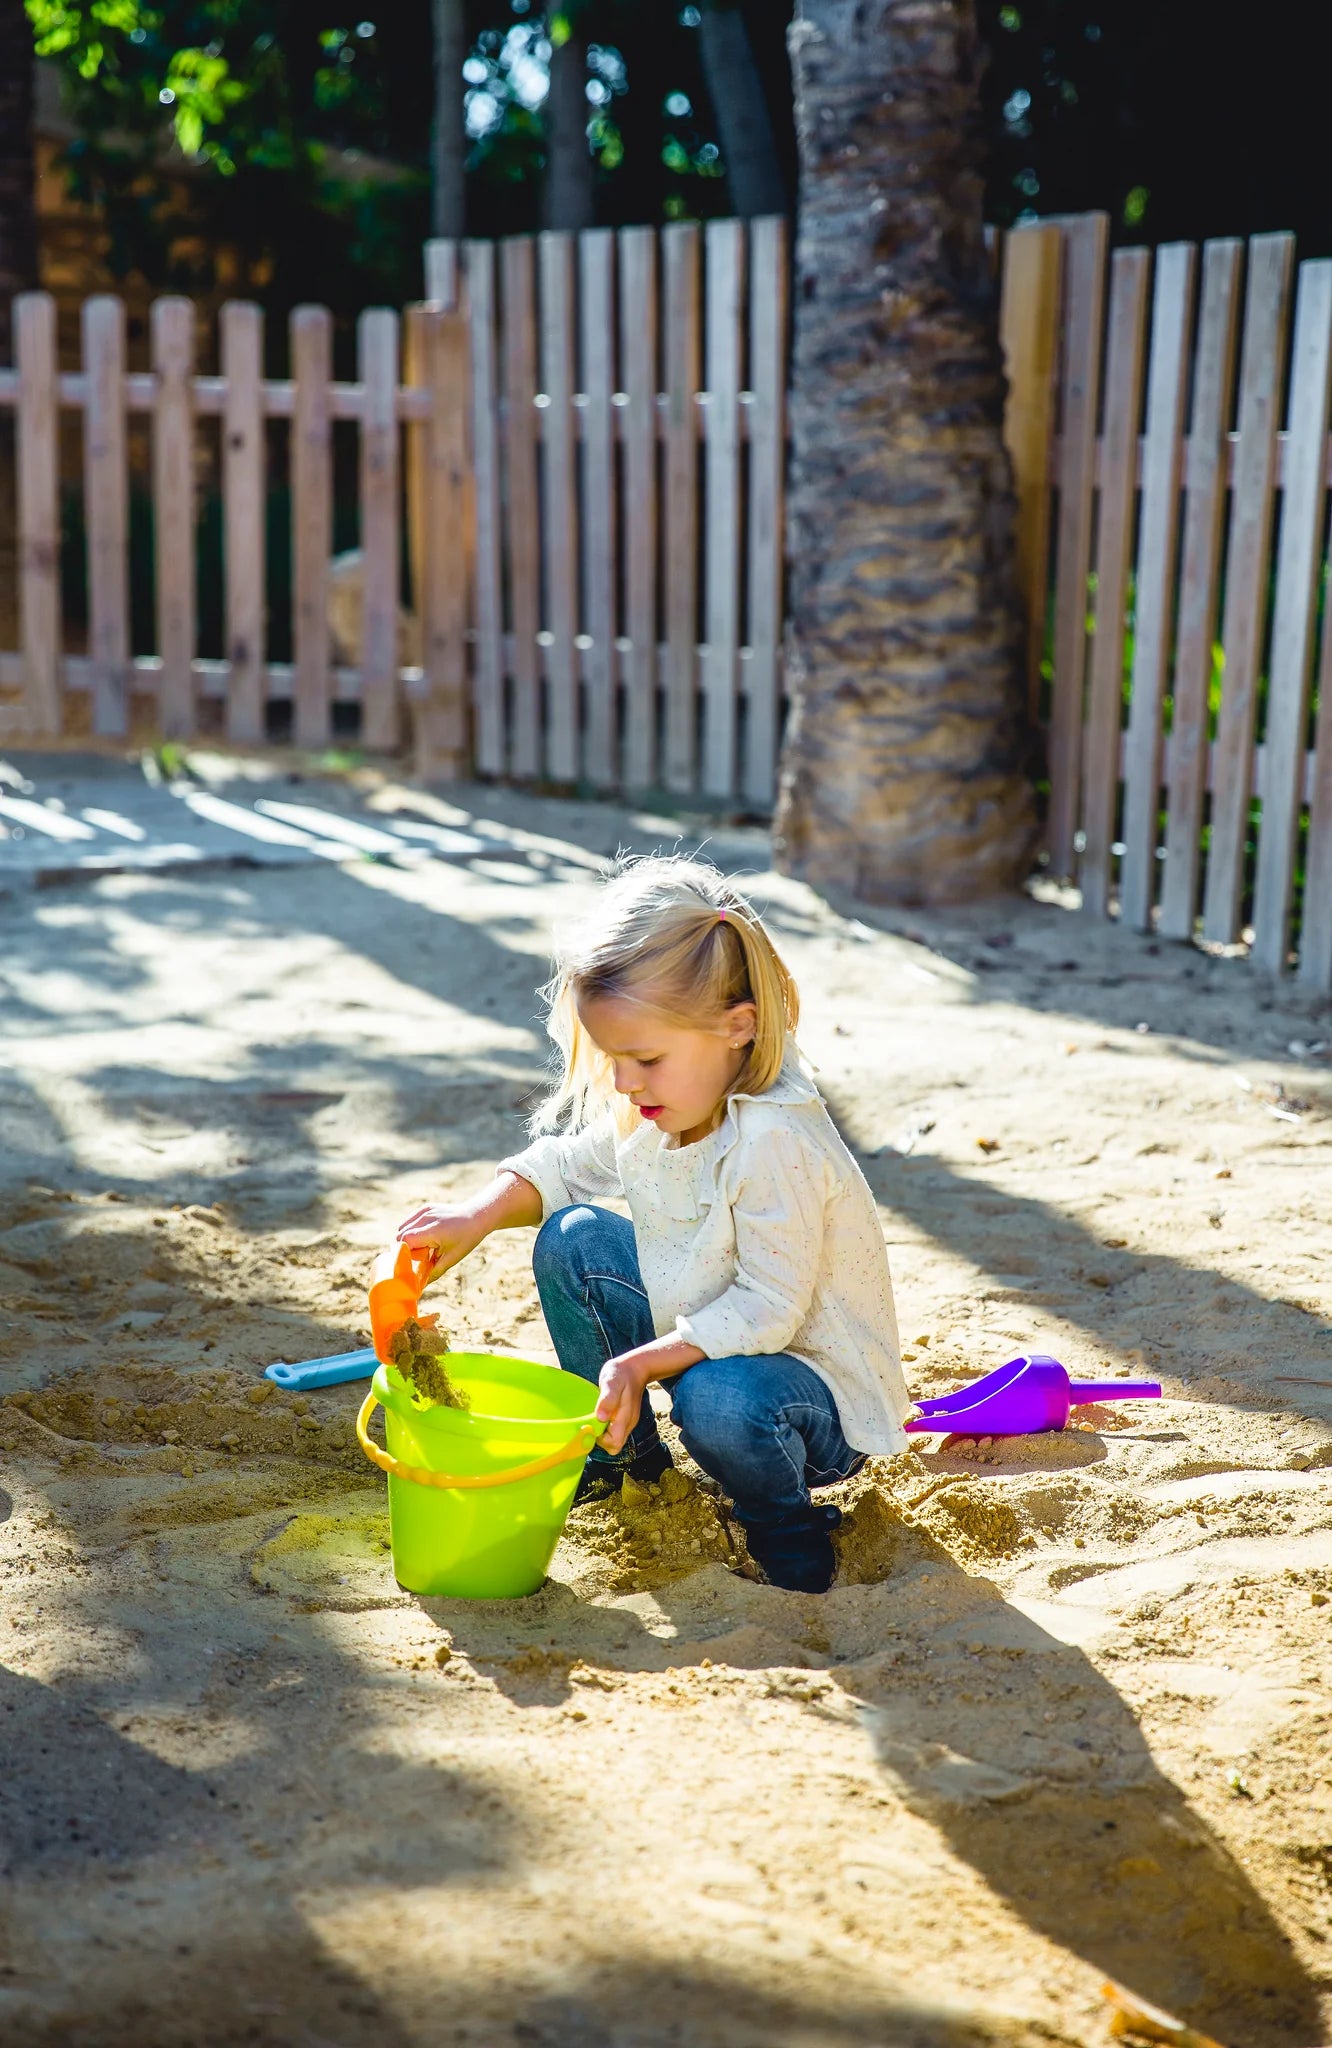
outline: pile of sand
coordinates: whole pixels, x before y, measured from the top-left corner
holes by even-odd
[[[263,1366],[362,1343],[369,1260],[416,1201],[470,1193],[512,1145],[545,1054],[532,1018],[552,920],[587,904],[588,847],[634,842],[633,820],[531,805],[490,857],[448,875],[377,867],[112,881],[0,908],[15,1035],[0,1081],[2,1711],[21,1770],[4,1805],[0,2010],[14,2048],[291,2048],[292,2043],[688,2047],[1086,2048],[1104,2038],[1099,1983],[1114,1974],[1234,2048],[1325,2041],[1332,2004],[1332,1469],[1329,1084],[1317,1026],[1232,963],[1147,943],[1030,903],[877,933],[771,877],[762,886],[807,998],[806,1044],[881,1207],[915,1392],[945,1393],[1021,1350],[1049,1350],[1078,1372],[1160,1376],[1163,1402],[1085,1412],[1064,1435],[1007,1441],[922,1440],[837,1489],[839,1582],[822,1600],[759,1584],[726,1506],[677,1447],[678,1476],[574,1511],[542,1591],[523,1602],[420,1602],[394,1582],[383,1487],[352,1438],[360,1385],[295,1398],[261,1381]],[[457,1344],[551,1361],[523,1232],[501,1234],[430,1291]]]
[[[619,1492],[574,1508],[563,1539],[582,1583],[612,1593],[659,1588],[716,1563],[750,1571],[741,1528],[728,1515],[718,1491],[676,1467],[663,1474],[660,1484],[640,1485],[628,1476]]]

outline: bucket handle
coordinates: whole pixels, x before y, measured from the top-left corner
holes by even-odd
[[[534,1477],[563,1463],[585,1455],[604,1427],[604,1423],[593,1421],[580,1425],[576,1434],[557,1450],[520,1465],[494,1474],[478,1475],[454,1475],[404,1464],[370,1438],[367,1425],[379,1398],[373,1388],[363,1402],[357,1417],[356,1434],[363,1450],[372,1463],[391,1476],[417,1484],[447,1490],[476,1490],[512,1484]]]

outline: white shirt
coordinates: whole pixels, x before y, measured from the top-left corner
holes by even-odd
[[[790,1058],[773,1086],[762,1095],[733,1094],[718,1131],[685,1147],[647,1121],[623,1134],[609,1114],[577,1133],[545,1137],[501,1164],[538,1190],[546,1217],[564,1207],[622,1195],[629,1205],[643,1279],[658,1336],[674,1333],[710,1358],[787,1353],[807,1363],[830,1388],[849,1445],[869,1453],[892,1454],[908,1447],[902,1421],[911,1405],[901,1368],[893,1296],[885,1244],[871,1191],[814,1087]]]

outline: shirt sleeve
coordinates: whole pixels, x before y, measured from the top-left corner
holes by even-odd
[[[770,1355],[784,1351],[808,1317],[821,1266],[828,1192],[826,1160],[817,1148],[804,1145],[795,1131],[765,1132],[742,1171],[732,1201],[736,1248],[735,1278],[712,1302],[676,1320],[677,1335],[712,1358],[740,1355]]]
[[[542,1137],[524,1151],[501,1161],[496,1171],[509,1171],[529,1182],[537,1191],[542,1201],[543,1220],[559,1209],[600,1198],[621,1196],[624,1191],[616,1157],[614,1126],[607,1116],[575,1133]]]

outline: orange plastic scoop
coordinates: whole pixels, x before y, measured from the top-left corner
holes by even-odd
[[[414,1247],[402,1243],[386,1250],[375,1259],[369,1293],[369,1306],[374,1350],[379,1360],[386,1365],[392,1363],[390,1349],[392,1339],[409,1319],[417,1319],[427,1328],[434,1327],[438,1317],[417,1315],[420,1296],[436,1264],[437,1254],[430,1246]]]

